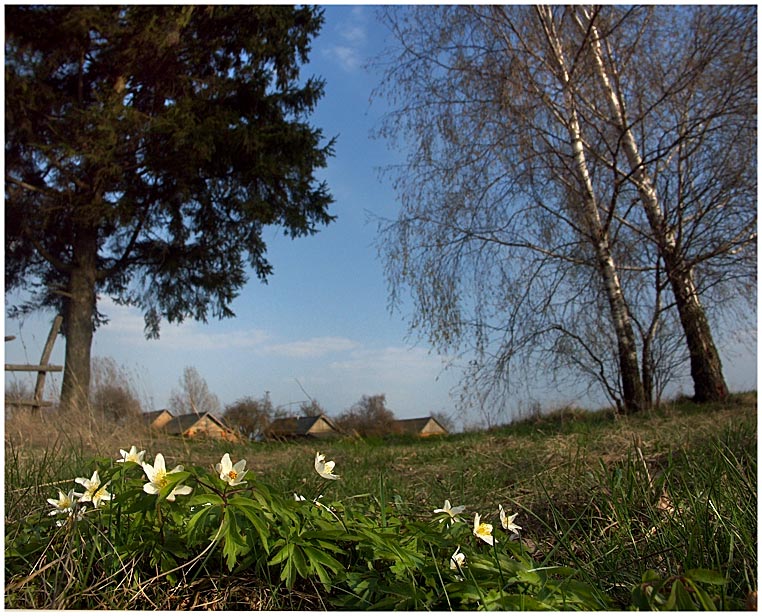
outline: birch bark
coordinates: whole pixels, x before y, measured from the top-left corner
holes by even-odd
[[[591,12],[581,7],[577,15],[583,14],[584,22],[578,19],[579,27],[589,34],[589,43],[596,73],[605,94],[611,120],[621,137],[620,141],[630,169],[629,175],[637,190],[654,239],[662,256],[669,281],[675,297],[677,307],[690,355],[691,374],[694,385],[694,396],[697,401],[718,401],[727,397],[728,391],[723,375],[721,361],[712,336],[708,320],[696,288],[691,267],[681,254],[673,233],[665,221],[654,185],[644,164],[632,130],[628,124],[623,94],[612,85],[612,78],[616,79],[616,68],[604,60],[603,42]]]
[[[608,231],[601,221],[597,199],[588,168],[580,125],[575,103],[574,88],[560,38],[555,28],[550,6],[538,6],[536,10],[540,20],[557,69],[556,76],[563,87],[563,98],[567,119],[567,130],[573,153],[585,224],[595,251],[598,270],[603,281],[617,340],[624,408],[625,412],[636,412],[646,407],[646,400],[640,375],[637,348],[629,310],[622,291],[615,261],[612,255]]]

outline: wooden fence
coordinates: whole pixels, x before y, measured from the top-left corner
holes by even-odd
[[[48,372],[62,372],[63,366],[48,364],[63,318],[59,314],[54,320],[44,348],[42,354],[39,364],[5,364],[5,371],[10,372],[37,372],[37,378],[33,398],[32,400],[5,398],[5,404],[14,406],[40,408],[53,405],[53,402],[43,400],[44,387],[46,376]],[[15,339],[15,336],[6,336],[5,341],[7,342]]]

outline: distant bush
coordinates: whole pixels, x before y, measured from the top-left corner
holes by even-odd
[[[395,416],[392,410],[386,407],[385,393],[371,396],[364,395],[361,400],[336,418],[335,422],[339,429],[348,434],[356,433],[361,436],[380,436],[392,433],[394,429]]]
[[[251,396],[243,397],[226,406],[224,412],[224,417],[227,423],[245,436],[252,438],[266,430],[273,418],[274,409],[268,394],[258,399]]]
[[[96,358],[93,362],[90,393],[90,404],[93,411],[102,415],[104,419],[118,422],[133,418],[140,417],[143,411],[141,403],[132,383],[131,377],[123,367],[118,364],[111,358]]]

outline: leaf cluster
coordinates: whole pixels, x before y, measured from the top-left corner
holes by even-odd
[[[50,516],[44,511],[35,511],[6,528],[6,600],[10,606],[42,607],[43,585],[54,585],[56,601],[47,607],[69,608],[94,606],[85,588],[121,585],[126,593],[125,605],[132,605],[168,583],[174,588],[191,585],[200,577],[217,575],[224,570],[232,578],[253,574],[272,588],[296,590],[318,583],[329,604],[338,608],[392,609],[396,610],[481,609],[517,610],[608,609],[611,600],[599,589],[580,579],[580,570],[551,563],[548,556],[538,562],[529,554],[525,542],[498,527],[492,547],[475,537],[469,523],[445,515],[411,516],[400,499],[386,500],[384,481],[380,482],[379,498],[367,494],[335,501],[280,494],[248,473],[245,484],[229,485],[217,473],[195,466],[169,473],[157,495],[142,490],[146,479],[140,464],[100,459],[94,461],[113,497],[97,508],[79,506],[68,516]],[[703,586],[719,584],[721,575],[697,569],[663,579],[650,571],[632,593],[636,607],[662,608],[691,606],[701,609],[714,609],[714,599]],[[193,487],[191,496],[169,496],[181,484]],[[317,494],[327,486],[316,481],[304,484]],[[458,563],[452,558],[456,550],[466,558]]]
[[[157,6],[14,6],[6,10],[6,289],[23,289],[38,292],[22,311],[44,306],[62,308],[73,269],[86,268],[96,291],[145,310],[147,334],[157,335],[162,315],[171,321],[233,315],[228,306],[247,279],[247,265],[264,281],[272,271],[262,231],[269,225],[280,225],[290,237],[308,235],[334,218],[326,211],[332,200],[326,186],[313,176],[332,154],[333,142],[324,143],[322,132],[304,121],[325,92],[320,78],[300,78],[299,65],[307,60],[311,41],[322,25],[322,13],[315,8],[282,6],[237,7]]]

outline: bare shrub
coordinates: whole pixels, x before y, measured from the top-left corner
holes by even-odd
[[[318,401],[314,399],[310,399],[309,401],[305,401],[300,404],[299,408],[299,412],[301,416],[306,417],[314,417],[326,414],[326,411]]]
[[[446,430],[451,433],[455,431],[455,421],[454,417],[450,414],[443,411],[436,412],[432,412],[430,415]]]
[[[126,370],[111,358],[96,358],[93,364],[91,380],[90,403],[94,410],[100,412],[106,420],[112,420],[120,423],[129,418],[140,417],[143,409],[131,379]]]
[[[274,412],[272,403],[268,394],[259,399],[248,396],[241,398],[226,406],[224,412],[224,418],[228,424],[236,429],[241,433],[251,439],[263,433],[267,428],[272,420]]]
[[[393,433],[395,417],[393,411],[386,407],[385,393],[371,396],[363,395],[361,400],[336,418],[335,422],[339,429],[348,434],[356,433],[361,436],[378,436]]]
[[[173,389],[169,403],[171,409],[176,415],[189,414],[198,414],[209,413],[213,415],[219,415],[222,409],[220,402],[217,396],[210,391],[205,380],[194,366],[186,366],[179,384],[179,389]]]

